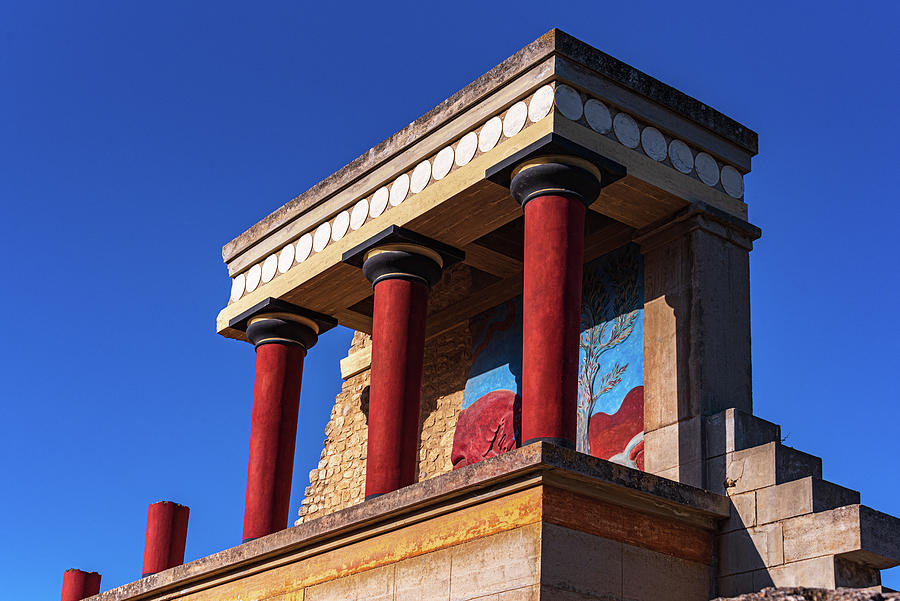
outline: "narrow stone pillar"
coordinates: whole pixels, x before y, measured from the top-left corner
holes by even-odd
[[[257,351],[243,534],[244,542],[274,533],[286,527],[290,511],[290,496],[299,407],[302,367],[307,350],[317,343],[318,335],[337,324],[334,319],[270,297],[233,319],[230,325],[244,332]]]
[[[364,274],[374,286],[374,301],[365,496],[366,500],[415,483],[417,461],[419,416],[424,355],[426,315],[429,288],[439,280],[445,266],[461,259],[461,253],[438,242],[399,227],[393,226],[344,254],[344,262],[362,267]]]
[[[145,544],[142,577],[165,570],[183,563],[186,541],[189,513],[189,507],[168,501],[149,504]]]
[[[761,231],[755,226],[703,203],[694,203],[666,223],[636,238],[644,255],[645,401],[645,471],[699,487],[722,486],[721,481],[710,483],[707,474],[704,418],[732,408],[748,414],[752,413],[750,326],[749,254]]]
[[[61,601],[80,601],[88,597],[98,594],[100,590],[100,585],[101,575],[96,572],[87,572],[77,569],[67,569],[64,574],[63,584],[62,588]]]
[[[586,206],[595,201],[601,190],[601,174],[598,168],[586,160],[571,156],[544,156],[523,161],[512,172],[510,190],[514,198],[523,206],[525,222],[523,308],[522,444],[544,441],[575,449],[577,421],[577,382]]]

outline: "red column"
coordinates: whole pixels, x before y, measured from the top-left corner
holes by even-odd
[[[384,279],[374,285],[373,331],[365,494],[366,498],[393,491],[415,482],[418,441],[418,432],[425,335],[425,319],[429,289],[423,281],[403,279]]]
[[[144,577],[173,567],[182,564],[184,560],[189,511],[188,507],[168,501],[149,504],[142,575]]]
[[[549,195],[532,198],[524,207],[525,222],[523,303],[523,375],[522,436],[523,444],[543,440],[573,447],[576,438],[577,418],[577,382],[584,242],[585,205],[580,199]]]
[[[76,569],[68,569],[64,574],[61,601],[81,601],[81,600],[99,593],[101,576],[98,572],[87,572]]]
[[[289,517],[290,495],[299,406],[302,366],[307,349],[297,344],[272,342],[256,346],[256,365],[243,534],[244,541],[268,535],[285,528]]]

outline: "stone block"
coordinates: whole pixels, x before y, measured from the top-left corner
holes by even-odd
[[[858,504],[860,499],[859,492],[848,489],[818,478],[808,477],[771,487],[760,489],[757,493],[758,510],[757,514],[759,523],[768,523],[806,514],[824,511],[847,505]]]
[[[537,523],[486,537],[450,548],[452,566],[450,588],[450,600],[463,601],[539,584],[541,539],[541,524]]]
[[[767,586],[820,588],[833,589],[839,587],[861,588],[880,585],[880,574],[876,569],[837,558],[825,556],[790,563],[771,569],[766,573],[754,574],[754,591]]]
[[[560,590],[575,592],[594,597],[620,597],[622,592],[623,550],[622,543],[563,527],[545,523],[543,526],[541,548],[541,584]]]
[[[775,442],[739,451],[726,455],[726,485],[728,494],[736,494],[792,481],[810,476],[821,478],[822,470],[822,459]]]
[[[696,417],[690,419],[671,424],[655,430],[645,432],[644,439],[644,453],[645,471],[656,474],[673,467],[695,463],[702,460],[701,433],[701,418]]]
[[[769,525],[731,532],[720,537],[719,542],[719,576],[727,576],[783,564],[784,560],[783,532],[780,524]]]
[[[886,569],[900,564],[900,521],[896,518],[861,505],[855,504],[817,513],[796,517],[783,521],[786,561],[793,562],[820,556],[840,556],[848,560],[866,564],[878,569]]]
[[[737,409],[731,408],[721,412],[704,418],[704,428],[705,457],[709,458],[754,447],[772,442],[779,442],[781,438],[781,429],[778,425]]]
[[[753,592],[760,589],[754,588],[753,576],[754,572],[746,572],[727,576],[721,576],[716,579],[716,590],[715,597],[734,597],[743,594]]]
[[[640,601],[702,601],[712,597],[710,567],[706,565],[681,559],[665,554],[634,546],[625,544],[623,548],[622,598]]]
[[[731,505],[729,518],[722,523],[720,531],[724,533],[732,531],[751,527],[757,525],[757,494],[754,490],[750,492],[730,496]]]
[[[394,565],[389,565],[333,580],[307,588],[304,595],[304,601],[392,601],[394,592]]]
[[[451,550],[445,549],[405,560],[396,564],[394,579],[394,601],[448,601],[450,593]]]

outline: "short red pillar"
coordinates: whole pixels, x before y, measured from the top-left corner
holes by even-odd
[[[577,422],[577,382],[586,206],[596,199],[600,191],[600,171],[590,163],[577,158],[555,156],[526,161],[514,170],[510,188],[513,195],[523,206],[525,220],[523,306],[522,444],[545,441],[575,449]]]
[[[61,601],[80,601],[88,597],[98,594],[100,590],[100,585],[101,575],[96,572],[87,572],[77,569],[70,569],[65,571],[63,582]]]
[[[416,481],[419,417],[425,342],[426,313],[429,288],[440,279],[444,267],[461,259],[462,254],[455,249],[400,227],[393,226],[343,255],[344,262],[361,267],[365,276],[373,283],[374,300],[365,495],[366,500],[412,484]]]
[[[244,542],[274,533],[285,528],[289,519],[291,486],[299,407],[302,367],[307,350],[315,344],[319,334],[336,325],[336,320],[270,297],[232,320],[230,326],[245,330],[248,339],[256,348],[256,364],[243,533]]]
[[[142,575],[144,577],[182,564],[184,560],[189,513],[189,507],[168,501],[149,504]]]

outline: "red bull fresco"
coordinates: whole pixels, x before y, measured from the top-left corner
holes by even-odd
[[[628,245],[585,265],[582,301],[578,404],[578,450],[631,467],[643,469],[643,266],[639,248]],[[522,320],[521,298],[517,297],[485,312],[470,321],[473,344],[472,363],[457,424],[451,458],[455,469],[516,448],[521,442],[521,422]]]

